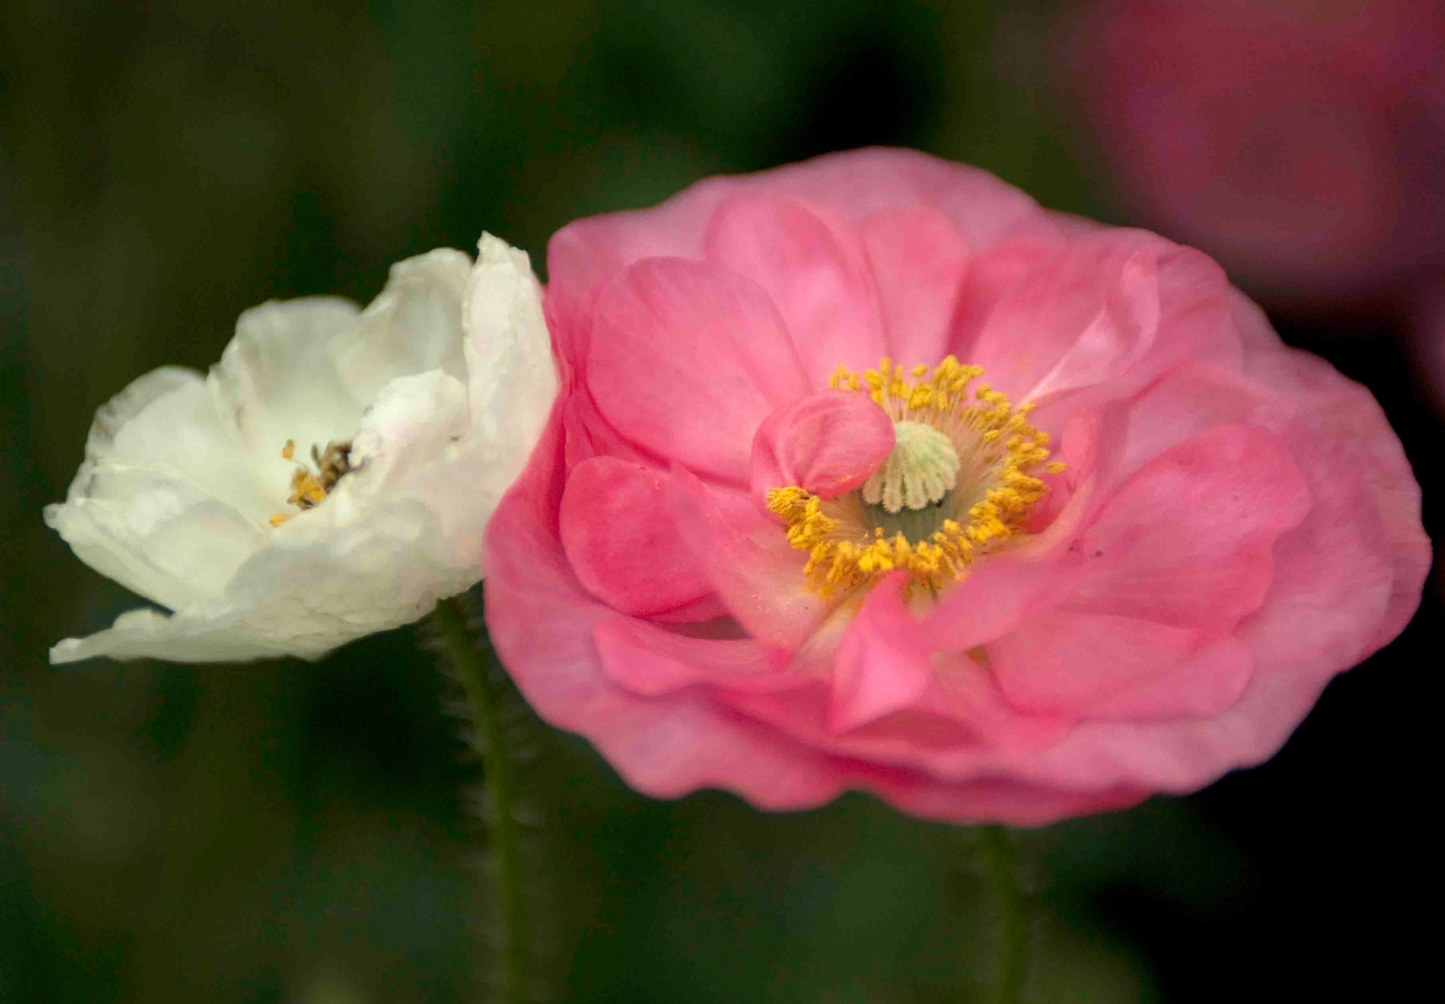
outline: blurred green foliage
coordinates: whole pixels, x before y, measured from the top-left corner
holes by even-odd
[[[476,891],[464,864],[476,850],[462,791],[478,779],[443,708],[448,688],[407,629],[356,643],[324,662],[201,667],[98,663],[52,671],[43,653],[56,639],[101,628],[135,599],[77,562],[39,520],[42,504],[63,498],[94,410],[132,378],[164,362],[204,367],[218,357],[239,311],[264,299],[332,291],[369,300],[390,262],[440,244],[471,248],[483,227],[529,249],[540,268],[547,235],[577,215],[654,203],[695,179],[866,143],[906,144],[992,169],[1055,208],[1098,212],[1086,178],[1071,164],[1047,107],[1014,70],[1014,39],[1030,27],[1000,1],[933,9],[866,0],[425,3],[402,2],[111,3],[10,0],[0,10],[0,393],[5,412],[0,490],[8,571],[0,580],[5,674],[0,679],[0,1001],[284,1001],[313,1004],[471,1000]],[[935,1002],[983,999],[992,970],[991,906],[968,831],[917,822],[857,796],[810,814],[764,815],[716,792],[660,804],[629,793],[583,741],[554,735],[534,781],[551,810],[559,981],[574,1002]],[[1111,913],[1112,896],[1142,894],[1199,916],[1225,915],[1250,882],[1247,862],[1183,802],[1156,802],[1130,814],[1027,833],[1019,839],[1044,898],[1033,1000],[1133,1002],[1161,999],[1146,959]]]

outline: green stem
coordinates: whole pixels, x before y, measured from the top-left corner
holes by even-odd
[[[980,832],[981,847],[987,863],[995,893],[1000,924],[997,1004],[1020,1004],[1028,969],[1030,945],[1029,903],[1020,880],[1015,853],[1008,832],[1002,826],[984,826]]]
[[[490,874],[497,910],[498,929],[491,978],[496,1004],[519,1004],[524,998],[527,949],[525,942],[526,912],[523,894],[519,827],[514,811],[516,792],[515,766],[505,743],[499,714],[500,696],[494,680],[490,648],[472,629],[456,597],[439,601],[433,616],[446,651],[465,689],[483,765],[492,867]]]

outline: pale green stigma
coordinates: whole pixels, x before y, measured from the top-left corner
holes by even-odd
[[[864,502],[882,507],[885,512],[896,515],[905,509],[922,510],[939,503],[955,485],[960,466],[960,460],[951,438],[930,424],[903,420],[895,423],[895,445],[883,466],[863,484],[862,493]]]

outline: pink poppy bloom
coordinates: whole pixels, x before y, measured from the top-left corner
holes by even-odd
[[[659,797],[722,787],[770,810],[808,807],[860,788],[920,816],[1032,824],[1133,803],[1155,791],[1186,792],[1275,752],[1330,679],[1393,638],[1416,608],[1430,552],[1419,522],[1419,491],[1400,446],[1371,395],[1316,358],[1287,348],[1209,258],[1153,235],[1053,215],[987,173],[913,152],[869,149],[755,175],[704,181],[655,209],[575,221],[551,239],[546,307],[565,381],[546,434],[489,527],[488,622],[497,650],[528,701],[550,722],[586,735],[634,787]]]
[[[1436,0],[1373,0],[1369,3],[1312,4],[1231,0],[1205,4],[1183,0],[1112,0],[1082,7],[1069,47],[1074,95],[1124,196],[1164,230],[1219,257],[1232,271],[1276,296],[1337,301],[1386,290],[1445,264],[1445,8]]]

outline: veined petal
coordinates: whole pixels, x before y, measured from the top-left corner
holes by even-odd
[[[587,590],[619,611],[640,616],[665,613],[708,596],[712,591],[703,567],[675,529],[673,513],[664,481],[670,477],[633,463],[609,457],[597,457],[580,463],[573,471],[563,495],[559,519],[560,539],[574,572]]]
[[[713,215],[706,237],[706,260],[754,280],[766,292],[778,309],[812,387],[822,386],[838,366],[863,370],[889,353],[875,282],[860,241],[844,221],[833,218],[822,209],[796,200],[758,194],[740,194],[725,201]]]
[[[655,455],[678,459],[700,472],[745,485],[753,433],[769,412],[811,390],[775,308],[761,287],[734,272],[678,259],[647,259],[631,267],[608,286],[598,300],[586,381],[601,410],[618,430]]]
[[[667,482],[678,533],[704,571],[711,586],[737,620],[755,637],[766,644],[795,649],[807,642],[828,616],[830,604],[806,590],[801,571],[803,557],[789,546],[774,520],[748,497],[740,493],[708,489],[698,478],[678,468]]]
[[[945,214],[922,207],[873,213],[861,222],[860,229],[868,260],[876,280],[888,343],[896,360],[904,365],[931,364],[956,349],[952,344],[954,316],[967,281],[972,254],[965,240]]]
[[[859,486],[881,466],[895,445],[894,425],[885,413],[864,394],[850,391],[830,390],[814,394],[774,413],[758,427],[753,446],[751,484],[753,494],[761,503],[770,489],[798,486],[827,500]]]

